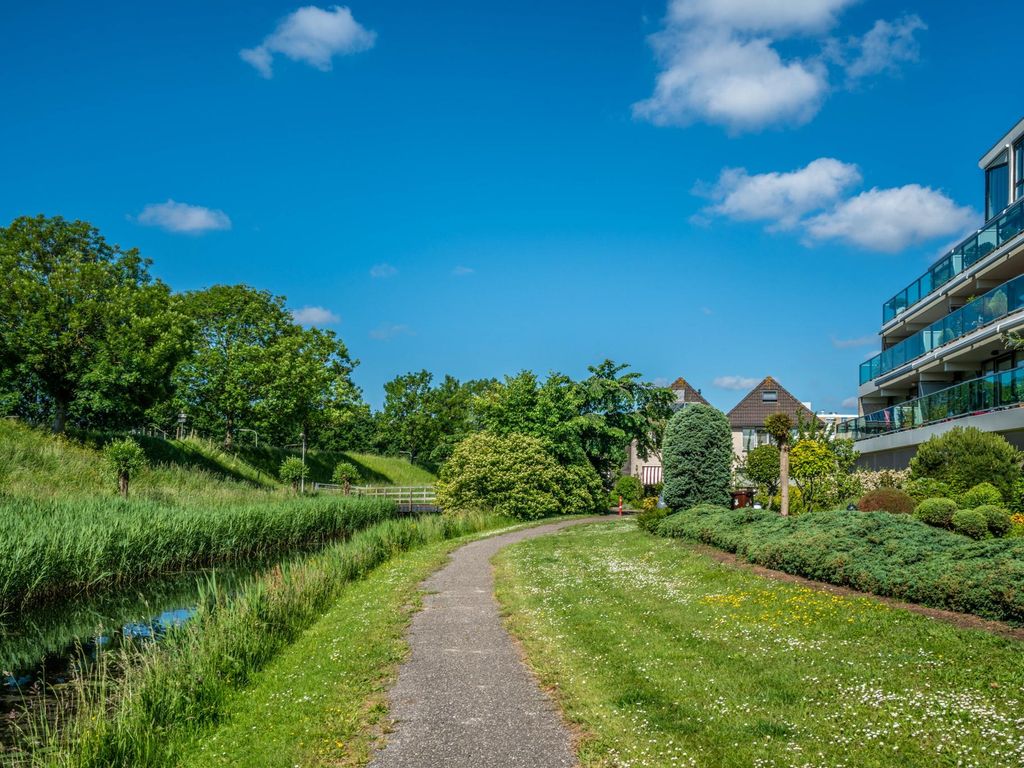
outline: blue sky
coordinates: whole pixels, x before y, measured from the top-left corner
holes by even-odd
[[[384,380],[420,367],[465,378],[557,369],[575,376],[605,357],[628,362],[653,380],[684,376],[721,408],[733,406],[751,380],[770,374],[817,409],[850,410],[860,360],[876,349],[882,303],[981,220],[983,181],[976,161],[1024,112],[1024,81],[998,77],[1019,67],[1019,46],[998,30],[1022,28],[1024,9],[1019,3],[885,2],[878,0],[708,0],[415,3],[408,0],[353,1],[347,6],[300,6],[294,3],[5,3],[0,10],[0,78],[5,94],[0,121],[0,221],[39,212],[89,220],[122,246],[137,246],[155,262],[154,272],[178,290],[241,281],[285,295],[300,317],[336,330],[361,362],[356,377],[370,403],[380,405]]]

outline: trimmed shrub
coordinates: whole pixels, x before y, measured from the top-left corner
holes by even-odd
[[[1020,477],[1020,453],[999,434],[982,431],[973,427],[966,428],[956,427],[948,432],[931,438],[920,446],[910,464],[912,478],[928,477],[946,482],[954,494],[960,494],[982,482],[990,482],[998,489],[1003,498],[1010,498],[1014,482]]]
[[[624,503],[631,506],[637,506],[640,502],[643,496],[644,488],[639,478],[631,476],[625,476],[618,478],[613,489],[614,504],[618,504],[618,498],[621,497]]]
[[[650,533],[654,533],[667,515],[667,510],[656,507],[652,509],[645,509],[636,515],[636,521],[639,528]]]
[[[975,511],[983,514],[986,519],[989,532],[994,536],[998,538],[1004,537],[1011,530],[1012,522],[1009,512],[1003,507],[996,505],[982,505],[975,508]]]
[[[885,511],[895,514],[911,514],[914,510],[915,506],[913,498],[905,492],[894,488],[888,488],[882,487],[867,493],[861,497],[857,504],[858,509],[863,512],[878,511]]]
[[[129,436],[119,440],[115,440],[106,445],[103,451],[104,458],[112,475],[116,478],[120,494],[127,499],[130,479],[145,467],[147,463],[145,455],[140,445]]]
[[[920,502],[914,510],[914,516],[920,521],[932,526],[942,528],[950,528],[952,524],[952,516],[957,510],[957,505],[954,500],[947,498],[932,498]]]
[[[730,502],[729,490],[733,460],[731,430],[726,415],[710,406],[698,403],[690,405],[676,412],[668,423],[663,441],[664,497],[666,505],[672,509],[687,509],[703,502],[728,506]]]
[[[905,484],[904,489],[917,503],[931,498],[948,498],[953,495],[947,483],[927,477],[918,478],[910,480]]]
[[[1016,623],[1024,623],[1024,538],[974,540],[923,524],[909,516],[837,510],[784,519],[771,511],[746,508],[698,515],[685,510],[665,518],[658,530],[660,534],[700,541],[735,553],[753,563],[809,578],[899,599]]]
[[[308,468],[299,457],[290,456],[284,459],[280,465],[278,473],[281,481],[291,484],[293,490],[298,491],[300,483],[303,479],[308,477]]]
[[[997,488],[989,482],[983,482],[976,485],[961,495],[958,500],[959,506],[966,509],[973,509],[985,505],[1001,506],[1003,503],[1003,497]]]
[[[988,535],[988,522],[984,513],[978,510],[965,510],[967,509],[954,512],[951,519],[953,531],[974,539],[981,539]]]

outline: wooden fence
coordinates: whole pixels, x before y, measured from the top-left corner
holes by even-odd
[[[400,509],[408,511],[438,511],[434,486],[430,485],[406,486],[363,486],[351,485],[349,491],[350,495],[364,497],[379,497],[391,499],[396,502]],[[343,492],[345,487],[341,484],[327,483],[313,483],[314,491]]]

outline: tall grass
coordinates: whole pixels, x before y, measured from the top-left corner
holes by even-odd
[[[64,728],[41,729],[46,746],[29,757],[31,765],[82,768],[121,766],[139,767],[172,765],[183,751],[224,713],[227,702],[285,646],[321,615],[345,587],[391,557],[424,544],[494,528],[507,522],[500,518],[475,514],[455,517],[447,515],[387,520],[357,533],[351,539],[269,573],[230,600],[215,592],[208,595],[195,620],[171,633],[164,644],[135,660],[116,658],[105,663],[127,669],[119,685],[78,683],[74,718]]]
[[[242,558],[263,557],[302,546],[318,545],[344,536],[398,514],[394,504],[383,500],[330,497],[322,498],[286,499],[215,504],[171,505],[147,500],[85,499],[77,502],[0,498],[0,615],[34,601],[79,590],[127,582],[175,570],[197,567]]]

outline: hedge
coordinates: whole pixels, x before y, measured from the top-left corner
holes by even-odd
[[[796,575],[893,598],[1024,625],[1024,538],[975,540],[930,526],[909,516],[882,512],[832,511],[787,518],[760,509],[722,510],[713,513],[685,511],[667,517],[658,528],[659,535],[697,540],[737,554],[754,563]]]

